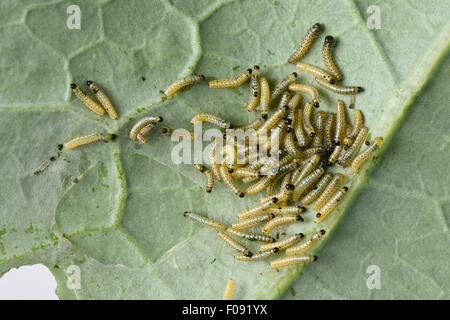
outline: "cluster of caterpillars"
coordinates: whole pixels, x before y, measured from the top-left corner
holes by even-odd
[[[249,124],[238,126],[214,114],[202,113],[193,116],[191,123],[208,122],[226,130],[223,138],[216,138],[209,154],[209,168],[198,163],[194,168],[206,175],[206,192],[210,193],[214,189],[214,180],[223,181],[233,193],[242,198],[249,194],[256,194],[266,190],[267,194],[258,204],[238,214],[238,219],[229,226],[201,215],[186,211],[184,216],[217,230],[217,237],[236,251],[235,259],[241,261],[258,261],[277,255],[284,251],[285,256],[271,261],[269,265],[273,268],[314,261],[318,258],[308,253],[326,232],[322,229],[315,232],[306,241],[294,246],[305,237],[301,232],[277,240],[269,234],[275,227],[303,221],[302,215],[310,204],[316,212],[314,222],[319,225],[336,207],[348,190],[344,183],[347,177],[341,173],[333,173],[330,169],[337,163],[344,168],[350,167],[353,173],[357,173],[363,163],[381,147],[384,139],[377,137],[371,142],[367,141],[368,133],[361,110],[353,110],[353,123],[347,123],[346,108],[343,100],[337,99],[335,112],[313,111],[321,106],[319,89],[311,85],[297,82],[298,74],[293,72],[285,77],[271,90],[267,79],[263,77],[259,66],[254,66],[231,78],[208,81],[208,86],[212,89],[238,87],[250,81],[250,91],[247,103],[243,106],[244,110],[258,112],[262,116]],[[351,106],[354,106],[354,95],[362,91],[361,86],[346,86],[338,84],[343,78],[333,58],[332,49],[334,38],[329,35],[325,37],[322,52],[325,69],[298,61],[306,54],[322,27],[317,23],[309,29],[297,49],[288,59],[288,63],[296,63],[297,70],[313,75],[316,82],[323,88],[339,94],[352,95]],[[74,92],[84,105],[97,114],[102,115],[107,112],[112,119],[117,119],[117,114],[108,98],[93,82],[87,81],[88,86],[102,104],[103,108],[90,98],[75,84],[70,85]],[[143,117],[133,125],[129,136],[131,140],[146,143],[145,135],[164,119],[160,115]],[[183,88],[204,81],[204,75],[192,75],[175,81],[163,93],[167,98]],[[86,136],[77,138],[64,144],[67,149],[100,140],[109,141],[113,135],[98,133]],[[252,134],[237,142],[232,129],[253,130]],[[262,243],[254,254],[242,241],[254,241]],[[173,130],[168,127],[162,127],[161,132],[166,135],[171,135]],[[302,93],[311,98],[301,107]],[[262,225],[261,231],[255,232],[245,230]],[[197,139],[194,134],[187,131],[186,139]],[[227,159],[222,162],[217,160],[219,154]],[[270,115],[270,108],[277,103],[277,107]],[[369,146],[360,152],[364,142]],[[244,184],[251,184],[244,189],[239,180]]]
[[[363,163],[379,149],[383,142],[382,137],[377,137],[371,142],[367,141],[368,133],[361,110],[353,110],[353,123],[347,122],[346,107],[343,100],[337,99],[335,112],[313,111],[321,106],[319,89],[309,84],[298,83],[298,74],[294,72],[286,76],[271,90],[266,78],[262,76],[258,65],[231,78],[208,81],[209,88],[225,88],[236,87],[250,81],[250,94],[243,110],[260,112],[262,118],[243,126],[238,126],[214,114],[204,113],[198,114],[191,120],[193,124],[200,121],[208,122],[226,130],[223,141],[214,141],[219,145],[226,145],[221,149],[211,148],[209,168],[198,164],[194,167],[206,175],[206,192],[212,192],[215,180],[223,181],[232,192],[241,198],[248,194],[256,194],[266,190],[268,195],[261,198],[260,203],[238,214],[238,219],[229,226],[193,212],[184,212],[185,217],[216,229],[218,238],[236,251],[235,259],[241,261],[256,261],[270,258],[284,251],[285,256],[271,261],[270,267],[278,268],[294,264],[316,261],[317,257],[308,253],[326,232],[322,229],[315,232],[306,241],[294,246],[304,238],[302,232],[276,239],[268,234],[277,226],[302,222],[302,215],[310,204],[316,212],[314,222],[319,225],[336,207],[349,189],[344,184],[346,177],[343,173],[333,173],[330,169],[337,163],[344,168],[350,167],[353,173],[357,173]],[[297,70],[313,75],[316,82],[323,88],[339,94],[352,95],[351,106],[355,105],[353,96],[364,90],[359,86],[344,86],[337,83],[344,79],[333,58],[332,47],[334,40],[333,36],[325,36],[322,52],[325,69],[297,61],[305,55],[320,30],[320,24],[315,24],[307,32],[299,47],[289,59],[288,63],[296,63]],[[165,91],[166,97],[185,86],[203,81],[206,77],[195,75],[178,80]],[[252,144],[248,136],[242,141],[236,141],[232,129],[253,129],[256,143]],[[278,155],[279,161],[273,161],[272,157],[253,158],[249,153],[252,149]],[[245,241],[263,242],[255,252],[249,249]],[[223,157],[230,156],[222,164],[217,159],[218,152]],[[259,232],[246,232],[250,228],[257,228],[262,225]],[[311,99],[300,106],[303,99],[302,93]],[[277,102],[277,108],[269,115],[270,108]],[[369,146],[360,153],[363,143]],[[250,185],[244,188],[239,181]]]

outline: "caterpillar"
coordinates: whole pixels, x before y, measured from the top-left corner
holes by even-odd
[[[334,84],[335,82],[332,75],[326,71],[320,68],[313,65],[308,64],[300,62],[296,64],[296,68],[300,70],[310,74],[316,77],[321,77],[325,79],[328,83]]]
[[[272,197],[274,198],[269,199],[254,206],[239,213],[238,218],[242,220],[250,217],[260,213],[273,206],[278,202],[278,198],[276,197]]]
[[[303,123],[304,129],[307,135],[312,138],[315,136],[316,132],[312,124],[311,123],[311,114],[313,109],[313,105],[309,102],[305,104],[303,111]]]
[[[304,111],[300,108],[298,108],[296,114],[296,120],[293,122],[295,123],[294,130],[296,138],[301,150],[305,150],[309,142],[309,136],[305,131],[303,128],[303,115]]]
[[[324,133],[326,123],[327,113],[323,111],[318,111],[315,116],[315,123],[316,133],[314,137],[313,138],[311,146],[314,147],[318,147],[322,145],[322,144]]]
[[[260,108],[261,116],[263,119],[267,119],[268,115],[269,105],[271,99],[270,95],[270,90],[268,82],[266,78],[262,77],[260,79],[260,88],[261,92],[260,97]]]
[[[314,200],[316,200],[330,182],[332,178],[332,174],[328,173],[327,173],[320,179],[316,186],[301,199],[301,204],[303,205],[307,205],[311,204]]]
[[[264,242],[270,243],[275,242],[275,238],[262,234],[246,232],[238,230],[236,230],[232,228],[228,228],[226,231],[230,234],[237,236],[237,237],[251,241],[255,241]]]
[[[192,75],[177,80],[168,86],[164,93],[165,96],[168,97],[170,96],[181,89],[187,86],[195,84],[201,82],[206,79],[204,75]]]
[[[208,113],[200,113],[195,116],[191,119],[191,123],[194,124],[198,122],[208,122],[225,129],[233,129],[234,125],[215,115]]]
[[[272,207],[265,210],[265,212],[277,214],[295,214],[297,215],[302,213],[306,211],[306,208],[303,206],[286,206],[284,207]]]
[[[210,88],[225,88],[236,87],[241,85],[247,81],[252,73],[252,69],[248,69],[236,76],[231,78],[220,79],[216,80],[210,80],[208,84]]]
[[[332,196],[340,186],[345,178],[343,174],[339,173],[336,173],[332,178],[331,180],[324,190],[320,195],[316,201],[314,202],[313,209],[317,211],[318,210],[323,207],[323,206]]]
[[[244,108],[249,111],[253,111],[256,107],[257,106],[260,94],[260,67],[256,65],[253,69],[250,80],[250,93],[248,101]]]
[[[230,278],[227,283],[222,299],[223,300],[231,300],[234,289],[234,280]]]
[[[290,91],[301,92],[309,94],[311,97],[314,105],[317,109],[320,105],[320,97],[319,93],[317,89],[311,85],[307,84],[291,83],[288,87]],[[322,81],[326,82],[325,80]]]
[[[313,234],[313,236],[308,240],[300,245],[293,247],[291,247],[286,250],[286,254],[291,255],[295,255],[304,253],[309,250],[325,235],[326,231],[322,229],[322,230],[319,231]]]
[[[205,174],[206,180],[206,192],[209,193],[211,192],[214,186],[214,176],[212,172],[207,168],[204,166],[200,164],[196,164],[195,167],[197,170]]]
[[[363,92],[363,88],[359,86],[343,86],[335,84],[332,84],[326,81],[326,80],[319,77],[315,77],[315,81],[320,85],[325,88],[336,93],[341,94],[349,94],[353,95],[357,93]]]
[[[316,36],[320,31],[321,28],[319,23],[316,23],[308,29],[304,37],[298,47],[288,60],[289,63],[294,63],[305,55],[308,51],[312,43]]]
[[[237,253],[235,256],[235,259],[239,261],[257,261],[266,259],[274,255],[279,252],[279,248],[273,248],[273,249],[255,254],[254,254],[250,257],[248,257],[241,253]]]
[[[274,269],[275,269],[296,264],[304,263],[308,263],[312,262],[317,261],[318,257],[312,255],[308,255],[304,254],[306,255],[291,256],[278,259],[274,260],[270,263],[270,267]]]
[[[366,139],[368,133],[368,129],[367,127],[363,127],[359,132],[352,145],[348,150],[339,156],[338,160],[340,165],[344,167],[347,167],[353,160],[356,156],[360,149],[362,145]]]
[[[102,116],[105,114],[105,110],[100,106],[93,100],[88,96],[86,94],[81,88],[74,83],[73,82],[70,86],[73,92],[82,103],[89,109],[98,115]]]
[[[269,104],[270,104],[280,96],[289,86],[292,83],[297,79],[297,73],[293,72],[282,79],[276,86],[272,92]]]
[[[118,115],[115,109],[110,100],[105,93],[101,90],[100,89],[97,84],[89,80],[86,83],[91,91],[101,103],[104,108],[111,119],[115,120],[118,119]]]
[[[328,216],[328,214],[332,212],[335,208],[339,202],[345,195],[348,190],[348,188],[347,187],[343,187],[343,188],[337,191],[324,205],[316,215],[315,219],[314,220],[315,223],[319,223]]]
[[[353,173],[357,173],[358,172],[361,165],[369,158],[381,147],[383,143],[383,139],[380,137],[376,137],[373,142],[352,161],[351,165],[351,169]]]
[[[78,147],[81,146],[99,141],[102,141],[107,142],[112,139],[116,137],[116,135],[112,134],[107,134],[100,132],[96,132],[91,134],[84,136],[77,137],[63,144],[65,149],[73,149]]]
[[[314,154],[303,161],[302,165],[293,173],[292,180],[294,184],[295,185],[299,183],[299,181],[305,177],[314,170],[315,166],[316,167],[320,160],[320,156],[318,154]]]
[[[196,222],[207,226],[214,229],[221,231],[223,231],[227,229],[226,225],[217,221],[197,214],[189,211],[185,211],[184,213],[184,217],[185,217],[192,220]]]
[[[333,141],[334,133],[336,118],[336,114],[334,113],[329,113],[328,116],[325,126],[323,136],[324,143],[323,144],[328,152],[329,151],[333,148],[334,143]]]
[[[136,140],[138,135],[144,127],[150,124],[155,124],[164,120],[161,116],[148,116],[150,117],[145,117],[139,120],[131,129],[129,135],[130,139],[134,141]]]
[[[275,217],[275,215],[273,214],[261,214],[263,215],[259,215],[246,219],[245,219],[232,223],[232,228],[236,230],[244,229],[252,227],[263,223],[269,221]]]
[[[291,236],[285,238],[276,242],[268,244],[265,244],[261,245],[259,251],[262,252],[274,249],[275,248],[279,248],[280,250],[285,249],[291,246],[296,243],[301,239],[304,237],[303,233],[298,233]]]
[[[223,231],[218,231],[217,234],[220,239],[226,244],[230,247],[246,256],[251,257],[252,255],[251,251],[241,244],[232,238]]]
[[[276,216],[268,222],[266,224],[263,228],[262,231],[263,233],[267,233],[277,226],[284,224],[296,222],[303,222],[303,218],[299,215],[291,215],[288,214],[284,215]]]
[[[146,144],[147,140],[145,136],[148,132],[149,132],[154,128],[155,124],[151,123],[149,123],[143,127],[137,135],[136,139],[143,144]]]
[[[344,102],[341,100],[337,100],[336,105],[336,122],[334,140],[335,145],[340,145],[343,141],[343,137],[344,139],[346,125],[345,108]]]
[[[325,66],[328,71],[335,79],[340,81],[343,77],[333,58],[332,48],[334,41],[334,37],[330,36],[332,35],[327,35],[325,38],[322,49],[322,56]]]
[[[303,193],[315,184],[319,178],[323,175],[325,171],[323,167],[319,167],[307,176],[301,180],[296,184],[295,185],[295,189],[292,198],[293,201],[298,201]]]
[[[229,189],[235,194],[242,198],[245,196],[245,192],[243,192],[233,179],[226,165],[222,164],[220,167],[220,170],[221,176],[223,180]]]
[[[353,125],[351,131],[346,135],[351,138],[355,138],[363,126],[364,121],[362,111],[357,109],[357,110],[354,111],[353,118]]]

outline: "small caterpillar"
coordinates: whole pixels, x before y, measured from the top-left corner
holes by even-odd
[[[314,128],[312,124],[311,123],[311,114],[313,109],[313,105],[309,102],[305,104],[303,111],[303,126],[305,131],[308,136],[312,138],[314,137],[316,133]]]
[[[322,145],[322,144],[324,133],[326,123],[327,113],[323,111],[318,111],[316,114],[315,119],[315,123],[316,133],[314,137],[313,138],[311,146],[314,147],[318,147]]]
[[[270,263],[270,267],[274,269],[292,265],[294,264],[307,263],[317,261],[318,257],[317,256],[309,255],[305,255],[307,254],[303,255],[286,257],[274,260]]]
[[[328,152],[329,151],[330,151],[334,145],[333,141],[334,129],[335,129],[336,115],[335,113],[329,113],[328,116],[325,126],[323,137],[324,142],[323,144]]]
[[[112,134],[107,134],[99,132],[97,132],[84,136],[77,137],[63,144],[65,149],[73,149],[78,147],[84,145],[100,141],[108,142],[110,140],[116,137],[116,135]]]
[[[100,89],[97,84],[93,82],[88,80],[86,83],[91,91],[97,98],[101,103],[104,108],[111,119],[115,120],[118,119],[118,115],[115,109],[110,100],[105,93],[101,90]]]
[[[324,43],[322,49],[322,55],[325,66],[329,73],[337,80],[342,80],[342,75],[333,58],[332,50],[333,42],[334,44],[334,39],[331,35],[327,35],[325,38]]]
[[[88,96],[86,94],[83,90],[74,83],[73,82],[70,86],[73,92],[82,103],[90,110],[98,115],[102,116],[105,114],[105,110],[100,106],[93,100]]]
[[[292,180],[294,184],[295,185],[299,183],[301,179],[302,179],[312,172],[319,162],[320,161],[320,157],[318,154],[314,154],[303,161],[301,166],[293,173]]]
[[[313,65],[308,64],[300,62],[296,64],[297,69],[301,71],[303,71],[312,75],[316,77],[321,77],[325,79],[328,83],[334,84],[335,82],[332,75],[326,71],[320,68]]]
[[[311,204],[314,200],[316,200],[326,187],[332,179],[332,176],[329,172],[322,177],[314,188],[301,199],[301,204],[303,205],[307,205]]]
[[[304,37],[296,50],[290,57],[288,60],[289,63],[294,63],[305,55],[308,51],[313,41],[320,30],[320,24],[316,23],[308,29]]]
[[[343,174],[339,173],[336,173],[332,178],[331,180],[324,190],[315,202],[313,206],[313,210],[318,210],[322,208],[324,204],[328,201],[340,186],[345,178]]]
[[[207,168],[204,166],[200,164],[196,164],[195,167],[197,170],[205,174],[206,180],[206,192],[209,193],[211,192],[214,186],[214,176],[212,172]]]
[[[223,300],[231,300],[234,289],[234,280],[230,278],[227,283],[222,299]]]
[[[303,128],[303,110],[299,108],[296,113],[296,117],[294,129],[295,135],[297,139],[297,141],[301,149],[302,150],[306,149],[307,146],[309,142],[309,136],[308,136]]]
[[[303,193],[315,184],[319,178],[323,175],[325,171],[323,167],[319,167],[307,176],[301,180],[296,184],[295,185],[295,189],[292,198],[293,201],[298,201]]]
[[[291,83],[288,87],[290,91],[301,92],[309,94],[311,97],[314,105],[317,109],[320,105],[320,96],[318,90],[314,87],[308,84]],[[324,79],[323,81],[327,83]]]
[[[353,95],[355,94],[363,91],[363,88],[359,86],[343,86],[335,84],[331,84],[324,79],[317,77],[315,77],[315,81],[320,85],[325,88],[331,91],[335,92],[339,94],[349,94]]]
[[[285,105],[280,108],[277,109],[256,131],[256,135],[259,137],[264,135],[281,121],[281,120],[286,114],[289,109],[289,107]]]
[[[304,237],[303,233],[298,233],[273,243],[261,245],[259,250],[262,252],[274,249],[275,248],[279,248],[280,250],[285,249],[291,246],[296,243],[301,239]]]
[[[276,86],[273,91],[271,95],[269,104],[270,104],[280,96],[289,86],[292,83],[297,79],[297,73],[293,72],[282,79]]]
[[[333,211],[339,202],[345,195],[348,190],[348,188],[347,187],[343,187],[343,188],[336,192],[324,205],[320,210],[320,212],[316,214],[316,216],[314,220],[315,223],[319,223],[324,219],[325,219],[327,215]]]
[[[245,219],[232,223],[232,228],[236,230],[244,229],[252,227],[261,224],[270,220],[274,218],[276,216],[273,214],[263,214],[257,216],[246,219]]]
[[[270,200],[270,199],[277,198],[277,203],[279,203],[287,199],[287,198],[293,191],[295,187],[294,186],[294,185],[289,183],[280,190],[281,191],[276,194],[271,196],[261,198],[259,203],[263,203]]]
[[[246,256],[251,257],[252,255],[251,251],[247,248],[232,238],[223,231],[218,231],[217,233],[218,237],[222,240],[230,247]]]
[[[340,145],[342,144],[345,133],[346,123],[345,110],[345,106],[343,101],[341,100],[337,100],[336,105],[336,122],[334,140],[335,145]]]
[[[306,211],[306,208],[302,206],[287,206],[285,207],[275,207],[269,208],[266,210],[265,211],[269,213],[280,214],[295,214],[297,215],[302,213]]]
[[[218,181],[222,180],[222,179],[220,171],[220,167],[218,163],[217,162],[216,153],[216,149],[218,146],[219,142],[221,142],[221,139],[217,138],[215,138],[213,144],[212,144],[208,154],[209,159],[209,163],[211,170]]]
[[[260,97],[260,109],[261,115],[263,119],[267,119],[268,115],[269,105],[271,99],[270,94],[270,90],[268,82],[266,78],[262,77],[260,79],[260,88],[261,92]]]
[[[295,255],[304,253],[309,250],[325,235],[326,231],[322,229],[318,232],[314,233],[312,237],[310,239],[298,246],[288,248],[286,251],[286,254],[291,255]]]
[[[352,130],[346,135],[351,138],[355,138],[360,131],[363,126],[364,121],[362,112],[360,111],[362,110],[355,110],[353,116],[353,123]]]
[[[236,87],[241,85],[247,81],[252,73],[252,69],[248,69],[236,76],[231,78],[220,79],[216,80],[210,80],[208,84],[210,88],[225,88]]]
[[[246,131],[250,129],[257,130],[264,122],[259,118],[254,121],[245,125],[237,126],[236,129],[240,129],[245,132]]]
[[[164,120],[161,116],[148,116],[150,117],[145,117],[139,120],[131,129],[129,135],[130,139],[134,141],[136,140],[138,135],[144,127],[150,124],[155,124]]]
[[[250,94],[249,99],[247,103],[244,107],[245,109],[249,111],[253,111],[256,107],[257,106],[260,94],[260,70],[259,72],[260,67],[258,66],[254,66],[250,81]]]
[[[177,80],[168,86],[166,90],[165,89],[164,94],[167,98],[173,94],[186,86],[195,84],[205,80],[205,76],[203,75],[192,75]]]
[[[196,222],[217,230],[222,231],[227,229],[226,225],[215,220],[202,216],[189,211],[185,211],[184,213],[184,217],[185,217],[192,220]]]
[[[242,254],[243,253],[238,253],[235,255],[235,259],[239,261],[257,261],[267,259],[267,258],[272,256],[279,252],[279,248],[274,248],[272,249],[264,252],[260,252],[256,254],[254,254],[250,257],[248,257]]]
[[[245,194],[233,179],[226,165],[222,164],[220,167],[220,170],[221,176],[223,180],[229,189],[235,194],[242,198],[246,195]]]
[[[201,113],[196,115],[192,118],[190,122],[194,124],[198,122],[208,122],[225,129],[233,129],[234,125],[215,115],[208,113]]]
[[[299,222],[303,222],[303,218],[299,215],[291,215],[288,214],[284,215],[276,216],[268,222],[266,224],[263,228],[262,231],[263,233],[267,233],[277,226],[288,223]]]
[[[260,177],[260,174],[256,170],[246,167],[239,167],[235,169],[232,174],[232,177],[236,179],[244,177],[256,177],[256,178]]]
[[[383,143],[383,139],[380,137],[376,137],[372,143],[371,142],[370,146],[363,151],[353,160],[351,165],[351,169],[353,173],[357,173],[358,172],[361,165],[369,158],[381,147]]]
[[[263,190],[267,188],[273,179],[275,179],[276,175],[272,174],[273,175],[267,175],[262,178],[255,184],[251,186],[246,189],[246,194],[253,194],[258,193]]]
[[[51,163],[55,161],[60,157],[61,157],[62,153],[61,152],[57,152],[57,154],[56,154],[43,162],[41,164],[38,169],[33,172],[33,174],[37,176],[38,175],[44,171]]]
[[[137,135],[136,139],[143,144],[146,144],[147,140],[145,136],[148,132],[149,132],[154,128],[155,124],[151,123],[145,125],[140,131]]]
[[[359,132],[352,145],[348,150],[339,156],[338,160],[340,165],[344,167],[347,167],[353,160],[356,156],[360,149],[362,145],[366,139],[368,133],[368,129],[367,127],[363,127]]]
[[[290,129],[286,134],[284,138],[283,142],[285,149],[288,154],[298,154],[300,153],[300,149],[297,147],[295,139],[294,133],[290,127],[287,127],[287,130]]]
[[[245,219],[258,214],[273,206],[278,202],[278,198],[276,197],[272,197],[274,198],[269,199],[254,206],[239,213],[238,217],[240,220]]]
[[[275,242],[275,239],[269,236],[262,234],[255,233],[245,232],[231,228],[228,228],[226,231],[230,234],[237,236],[237,237],[245,239],[250,241],[254,241],[265,242],[270,243]]]
[[[337,161],[343,148],[344,147],[340,145],[336,145],[328,159],[328,165],[331,166]]]

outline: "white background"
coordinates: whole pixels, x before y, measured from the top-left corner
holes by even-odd
[[[55,293],[56,285],[56,280],[47,267],[41,264],[37,264],[30,266],[23,266],[17,269],[12,269],[0,278],[0,300],[23,299],[30,300],[28,299],[49,300],[57,300],[58,298]]]

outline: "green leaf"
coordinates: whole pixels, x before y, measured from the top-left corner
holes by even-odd
[[[295,298],[447,298],[448,228],[448,137],[447,109],[449,62],[435,75],[435,71],[448,52],[450,27],[447,21],[448,1],[422,2],[340,1],[332,5],[327,1],[98,1],[24,1],[2,1],[0,13],[0,124],[2,164],[0,171],[0,274],[20,265],[39,263],[47,265],[58,280],[57,294],[63,299],[162,298],[219,299],[229,278],[236,280],[235,298],[278,298],[302,272],[295,285]],[[128,140],[128,132],[135,121],[144,115],[161,114],[165,124],[175,128],[190,128],[190,118],[199,111],[217,113],[237,124],[246,123],[256,117],[242,110],[248,94],[248,86],[230,90],[211,90],[205,84],[194,86],[162,102],[160,92],[175,79],[193,72],[219,78],[234,75],[240,70],[259,64],[272,85],[294,69],[285,62],[309,26],[319,20],[326,28],[304,60],[321,66],[320,49],[324,34],[333,34],[338,40],[335,52],[347,84],[362,85],[366,90],[357,97],[356,106],[362,109],[372,137],[383,136],[389,146],[372,178],[368,181],[369,166],[349,183],[350,194],[322,226],[328,230],[325,249],[320,252],[320,260],[303,271],[301,267],[288,268],[279,272],[265,272],[267,263],[244,264],[234,261],[233,252],[217,240],[214,232],[186,221],[182,215],[184,210],[194,210],[230,223],[239,212],[257,201],[258,196],[237,199],[219,182],[211,194],[204,193],[204,177],[188,165],[174,165],[170,157],[172,143],[154,129],[149,135],[149,143],[141,145]],[[120,116],[118,121],[98,117],[81,105],[70,92],[69,85],[73,81],[82,85],[89,79],[98,82],[114,102]],[[58,145],[74,137],[95,131],[115,132],[120,136],[114,143],[89,145],[75,150],[63,150],[63,155],[38,176],[32,175],[40,163],[58,152]],[[382,290],[367,290],[365,268],[372,264],[381,266]],[[73,3],[81,7],[81,30],[68,30],[66,8]],[[366,25],[367,6],[376,4],[381,10],[381,30],[369,30]],[[65,272],[73,264],[81,269],[81,288],[72,290],[65,285],[70,276]],[[332,111],[337,96],[323,90],[321,108]],[[315,229],[309,212],[301,229],[307,235]],[[301,82],[313,83],[311,76],[300,74]],[[405,124],[393,140],[393,134],[406,117]],[[364,191],[352,205],[361,187]],[[342,219],[343,224],[331,232]],[[346,210],[350,215],[340,219]]]

